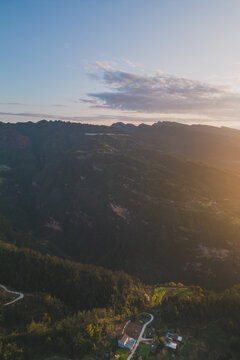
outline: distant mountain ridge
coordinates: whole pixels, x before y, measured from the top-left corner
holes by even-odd
[[[196,160],[210,163],[210,164],[234,170],[240,172],[240,130],[233,129],[225,127],[216,127],[205,125],[186,125],[178,123],[164,121],[156,123],[151,126],[144,124],[136,126],[129,124],[118,123],[111,125],[122,131],[130,132],[146,143],[151,144],[163,151],[180,155],[192,160]]]

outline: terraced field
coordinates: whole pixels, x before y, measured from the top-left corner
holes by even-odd
[[[156,306],[161,304],[163,299],[167,296],[175,296],[180,295],[184,297],[191,297],[193,294],[190,288],[189,287],[179,286],[162,286],[154,289],[154,292],[152,298],[152,306]]]

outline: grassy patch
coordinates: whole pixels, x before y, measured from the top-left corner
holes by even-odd
[[[186,297],[190,297],[194,294],[193,293],[189,288],[182,287],[184,288],[176,288],[172,290],[170,295],[173,296],[182,295],[180,296]]]
[[[137,349],[137,354],[138,356],[142,356],[143,359],[147,359],[150,353],[150,345],[144,343],[140,343]]]
[[[187,287],[166,287],[162,286],[164,287],[159,287],[154,289],[154,293],[152,297],[152,306],[160,305],[165,295],[170,296],[176,296],[180,295],[184,297],[191,297],[193,294],[191,290]]]
[[[154,293],[152,297],[152,303],[153,307],[155,305],[161,304],[162,300],[164,296],[168,291],[167,288],[164,287],[154,288]]]
[[[115,354],[115,355],[119,355],[120,359],[121,360],[126,360],[129,354],[129,350],[125,349],[118,348]]]

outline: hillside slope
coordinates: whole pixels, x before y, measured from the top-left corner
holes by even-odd
[[[100,265],[117,270],[124,270],[146,282],[180,281],[218,288],[229,286],[240,281],[240,180],[237,173],[194,161],[159,150],[159,146],[149,142],[132,133],[125,133],[118,129],[113,131],[113,128],[43,121],[36,124],[1,124],[0,129],[0,213],[22,234],[16,244],[28,246],[85,263]]]

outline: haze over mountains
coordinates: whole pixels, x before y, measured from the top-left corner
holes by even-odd
[[[240,131],[227,128],[218,128],[200,125],[191,126],[165,122],[150,126],[144,125],[136,126],[117,123],[109,127],[71,123],[41,121],[37,123],[0,124],[0,207],[1,221],[0,230],[2,238],[13,243],[84,263],[99,265],[115,270],[123,270],[147,283],[174,281],[204,286],[209,288],[222,289],[240,281],[240,180]]]

